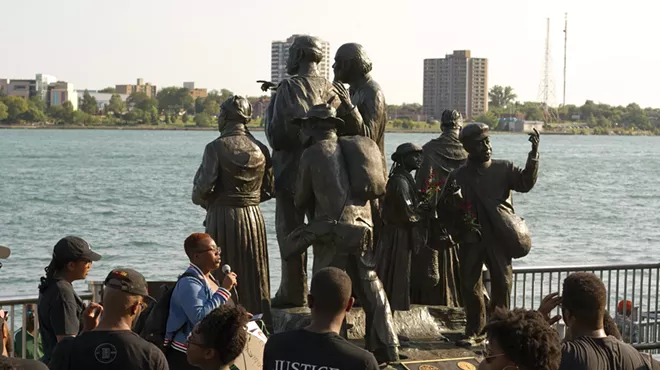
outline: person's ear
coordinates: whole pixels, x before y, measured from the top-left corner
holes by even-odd
[[[215,349],[211,348],[206,348],[204,352],[204,358],[207,360],[213,360],[215,357],[216,359],[216,353]]]
[[[350,297],[345,311],[348,312],[352,309],[355,299],[352,297]]]

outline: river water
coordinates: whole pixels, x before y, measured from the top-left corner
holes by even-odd
[[[149,279],[175,279],[188,265],[183,249],[183,241],[189,233],[203,231],[204,210],[192,204],[190,198],[193,177],[201,160],[204,146],[217,136],[216,132],[202,131],[42,130],[0,130],[0,244],[12,247],[12,254],[0,271],[0,296],[15,294],[36,294],[38,281],[58,239],[69,234],[79,235],[90,242],[104,258],[91,269],[89,279],[102,280],[110,269],[119,266],[136,268]],[[514,194],[515,210],[526,219],[532,232],[534,245],[530,254],[514,265],[564,265],[658,261],[660,216],[660,137],[552,136],[542,136],[539,181],[529,194]],[[493,135],[494,158],[511,160],[523,167],[530,146],[525,135]],[[278,288],[280,277],[280,263],[274,228],[274,200],[262,204],[268,235],[272,292]],[[393,133],[386,136],[388,158],[400,143],[411,141],[422,145],[438,134],[412,133]],[[254,135],[265,142],[264,133],[258,132]]]

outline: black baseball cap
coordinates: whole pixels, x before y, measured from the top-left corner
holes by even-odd
[[[67,236],[58,241],[54,247],[53,258],[58,260],[70,262],[71,261],[75,261],[81,259],[85,259],[91,261],[99,261],[102,257],[97,253],[93,252],[89,243],[81,238],[74,236]]]
[[[148,286],[146,280],[143,275],[133,269],[125,268],[118,268],[112,270],[105,279],[104,284],[105,286],[120,290],[131,295],[139,295],[151,301],[155,302],[156,300],[148,294]]]

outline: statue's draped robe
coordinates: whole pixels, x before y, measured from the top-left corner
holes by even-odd
[[[327,220],[331,222],[337,221],[341,224],[349,224],[371,228],[371,208],[369,202],[350,197],[350,186],[346,164],[336,134],[328,131],[326,140],[321,140],[306,149],[302,154],[296,184],[295,205],[300,208],[308,208],[310,204],[314,204],[314,213],[313,217],[314,221]],[[353,292],[360,301],[366,315],[366,349],[373,351],[377,349],[398,346],[398,340],[394,331],[391,312],[386,294],[376,273],[371,237],[366,245],[353,252],[345,251],[345,246],[332,243],[317,243],[313,244],[314,258],[314,273],[322,268],[330,266],[344,269],[351,278],[353,285]]]
[[[378,255],[377,273],[383,284],[392,310],[409,310],[410,304],[411,255],[424,240],[419,228],[420,218],[417,212],[419,201],[414,180],[411,175],[402,167],[395,167],[394,172],[390,177],[387,184],[387,190],[382,205],[382,217],[384,225],[378,240],[378,245],[376,249]]]
[[[436,219],[426,220],[428,246],[439,251],[438,259],[440,278],[438,284],[432,288],[424,288],[413,281],[411,289],[412,303],[430,305],[444,305],[452,307],[461,306],[460,278],[459,274],[458,245],[454,243],[442,225],[438,223]],[[416,174],[416,183],[419,189],[423,191],[430,185],[439,184],[442,188],[442,183],[446,180],[450,172],[464,164],[467,158],[467,154],[459,140],[456,132],[450,131],[444,133],[439,137],[430,141],[423,146],[424,159],[421,167]],[[416,266],[429,262],[418,260],[413,254],[412,264]],[[438,194],[431,199],[431,207],[437,209]],[[441,208],[436,212],[442,212]]]
[[[253,314],[263,313],[265,322],[270,326],[270,287],[267,242],[264,220],[259,204],[271,198],[273,193],[273,176],[270,155],[268,149],[248,132],[242,124],[223,132],[221,136],[206,146],[203,159],[194,179],[193,202],[207,208],[206,231],[215,241],[221,252],[222,264],[229,264],[238,277],[236,289],[238,293],[238,302]],[[215,274],[220,282],[224,277],[219,269]]]
[[[298,135],[300,127],[291,123],[296,119],[305,117],[307,112],[315,105],[326,103],[335,97],[333,103],[336,109],[339,103],[331,81],[321,76],[297,75],[281,81],[269,105],[265,120],[265,133],[270,146],[273,150],[273,165],[276,193],[276,209],[275,226],[277,238],[280,249],[289,233],[304,223],[305,214],[310,210],[296,208],[293,203],[293,190],[299,164],[299,160],[303,149]],[[305,253],[298,258],[289,260],[282,259],[282,271],[280,287],[273,302],[281,306],[289,305],[298,306],[305,306],[307,290],[307,276],[306,272],[307,254]]]

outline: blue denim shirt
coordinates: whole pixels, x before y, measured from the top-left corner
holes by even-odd
[[[171,299],[169,315],[167,320],[165,344],[170,344],[172,348],[185,353],[187,349],[186,339],[196,324],[212,311],[221,305],[226,303],[231,297],[231,293],[227,290],[221,287],[217,291],[212,291],[210,286],[206,281],[200,269],[192,263],[186,271],[186,273],[197,275],[198,278],[186,276],[180,279],[174,288]]]

